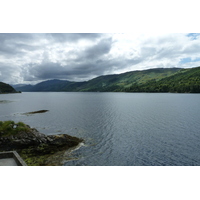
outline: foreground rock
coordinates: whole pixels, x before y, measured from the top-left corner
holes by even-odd
[[[11,121],[6,124],[0,121],[0,127],[5,127],[0,129],[0,151],[7,151],[16,150],[28,165],[52,165],[62,165],[62,156],[69,148],[74,148],[80,144],[84,140],[74,137],[70,136],[66,134],[50,135],[46,135],[39,132],[35,129],[28,126],[20,122],[20,123],[16,124]]]

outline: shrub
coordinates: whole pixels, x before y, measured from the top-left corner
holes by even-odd
[[[17,134],[21,132],[27,132],[31,129],[27,127],[29,126],[27,126],[22,122],[15,123],[14,121],[3,121],[5,122],[0,121],[0,130],[1,136],[8,136],[13,134]]]

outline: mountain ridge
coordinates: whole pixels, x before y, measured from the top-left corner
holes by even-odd
[[[71,81],[54,79],[41,82],[35,85],[30,85],[19,87],[14,86],[15,89],[22,91],[33,92],[48,91],[65,92],[63,91],[74,92],[117,92],[198,92],[198,84],[200,85],[199,79],[200,75],[200,67],[193,68],[186,69],[182,68],[159,68],[126,72],[121,74],[103,75],[84,82],[73,82]],[[181,85],[179,83],[182,78],[185,82],[181,84],[184,89],[180,89]],[[195,89],[191,89],[195,84]],[[179,90],[177,85],[179,85]],[[191,84],[188,81],[190,80]],[[174,88],[171,86],[174,85]]]

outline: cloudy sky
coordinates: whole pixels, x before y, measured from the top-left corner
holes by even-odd
[[[112,34],[82,33],[84,34],[77,33],[75,34],[71,33],[37,34],[23,33],[25,34],[4,33],[0,33],[0,81],[12,84],[27,83],[34,84],[45,80],[54,79],[64,79],[72,81],[85,81],[101,75],[114,74],[130,71],[147,69],[152,68],[169,68],[173,67],[188,68],[200,66],[200,34],[190,33],[176,33],[172,34],[154,33],[149,34],[145,33],[131,33],[127,34],[119,33]]]

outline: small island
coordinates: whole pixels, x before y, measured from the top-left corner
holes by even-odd
[[[51,135],[46,135],[37,131],[37,130],[27,125],[22,122],[15,123],[14,121],[0,121],[0,152],[9,151],[17,151],[18,153],[26,163],[27,165],[34,166],[42,166],[63,165],[62,160],[63,162],[63,157],[66,151],[77,147],[84,141],[82,139],[65,134]]]

